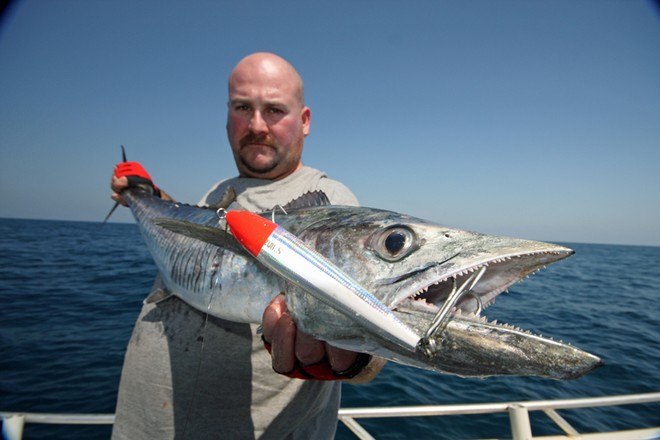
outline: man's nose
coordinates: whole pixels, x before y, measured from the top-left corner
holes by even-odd
[[[268,131],[268,126],[261,113],[259,110],[255,110],[252,114],[250,119],[249,126],[250,130],[255,133],[264,133]]]

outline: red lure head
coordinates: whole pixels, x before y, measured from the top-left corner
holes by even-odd
[[[256,214],[246,211],[229,211],[226,215],[226,220],[232,233],[241,244],[253,255],[257,256],[265,243],[274,230],[278,227],[276,224]]]

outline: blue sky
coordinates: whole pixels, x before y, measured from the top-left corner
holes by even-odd
[[[636,0],[580,1],[334,1],[330,2],[272,1],[22,0],[13,5],[3,19],[0,38],[0,217],[102,221],[111,206],[109,180],[112,167],[120,158],[120,144],[126,145],[129,160],[141,161],[157,183],[180,201],[195,202],[216,180],[236,174],[225,133],[226,83],[229,72],[239,59],[253,51],[273,51],[295,64],[305,80],[307,104],[312,108],[312,131],[306,142],[304,163],[323,170],[349,186],[364,205],[404,212],[447,225],[484,232],[550,241],[660,245],[660,15],[654,3]],[[125,208],[113,221],[133,221]]]

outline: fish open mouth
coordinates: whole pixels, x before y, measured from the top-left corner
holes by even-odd
[[[498,296],[512,285],[550,264],[572,255],[572,250],[557,246],[550,250],[512,253],[492,252],[487,259],[470,256],[456,256],[442,263],[429,264],[398,278],[394,283],[399,301],[391,306],[398,318],[415,330],[420,337],[416,350],[417,359],[433,363],[439,370],[460,375],[535,375],[558,379],[575,379],[603,364],[599,358],[565,343],[541,336],[509,324],[489,320],[481,314]]]
[[[407,284],[399,291],[408,291],[408,294],[399,296],[399,300],[392,304],[392,308],[409,307],[430,310],[438,310],[447,304],[453,294],[457,296],[452,308],[463,313],[477,314],[494,302],[496,297],[514,284],[552,263],[572,255],[573,251],[567,249],[566,251],[530,253],[502,256],[465,267],[458,267],[451,258],[445,262],[432,264],[390,282]]]
[[[487,270],[487,264],[482,266],[473,268],[465,273],[457,274],[443,280],[434,283],[425,287],[410,297],[415,305],[421,305],[437,310],[450,304],[452,309],[456,311],[460,310],[479,314],[484,307],[482,298],[476,290],[478,283]]]
[[[470,259],[472,264],[461,264],[461,258],[458,254],[440,263],[433,263],[398,278],[394,284],[401,283],[400,292],[408,292],[408,295],[400,295],[398,303],[391,305],[392,310],[406,313],[422,312],[429,320],[425,328],[419,328],[421,339],[418,346],[427,356],[432,357],[438,352],[440,338],[450,321],[456,317],[463,319],[487,322],[486,318],[481,316],[481,312],[495,301],[496,297],[514,284],[551,263],[572,255],[572,250],[565,248],[555,251],[537,251],[492,255],[475,262],[474,258]],[[502,326],[492,321],[491,325]]]
[[[434,316],[422,338],[427,342],[433,340],[432,336],[441,331],[451,318],[458,315],[466,319],[481,319],[481,312],[493,303],[498,295],[506,291],[509,287],[551,263],[569,256],[574,252],[567,248],[566,251],[521,253],[498,256],[467,267],[461,267],[456,258],[451,258],[441,263],[434,263],[399,278],[395,281],[406,285],[402,291],[408,291],[407,295],[401,295],[399,301],[391,306],[393,310],[417,312],[421,311]]]

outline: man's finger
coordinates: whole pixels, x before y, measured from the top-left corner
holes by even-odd
[[[337,372],[346,370],[352,367],[355,363],[358,353],[330,346],[331,345],[326,344],[326,351],[329,362],[333,370]]]
[[[286,313],[280,317],[275,326],[272,336],[271,343],[272,349],[271,353],[272,357],[272,367],[276,372],[284,374],[288,373],[294,370],[296,358],[295,357],[295,348],[296,328],[295,324],[289,315]]]
[[[304,365],[312,365],[322,360],[325,355],[325,343],[316,339],[315,338],[300,331],[297,331],[295,343],[295,354],[298,360]]]
[[[281,292],[271,301],[264,311],[262,318],[262,326],[263,336],[266,342],[270,343],[272,339],[272,335],[276,325],[281,316],[286,312],[286,304],[284,296]]]

